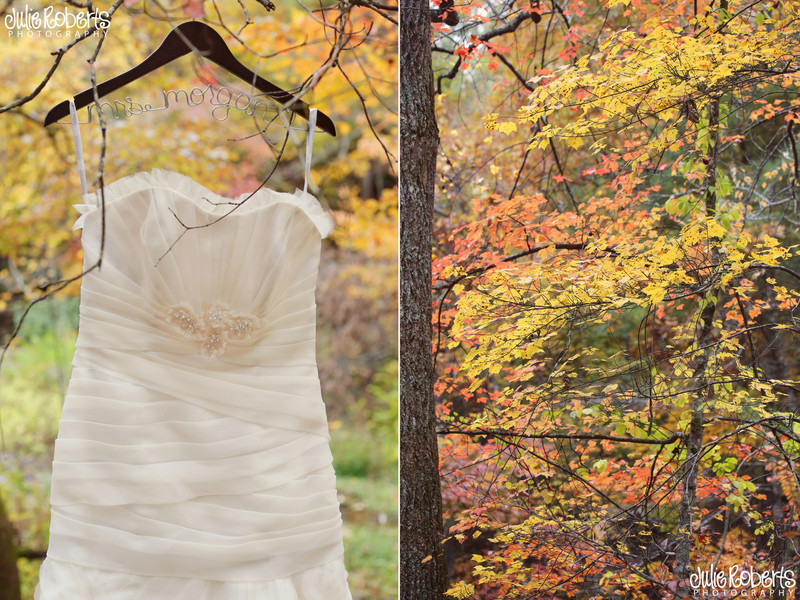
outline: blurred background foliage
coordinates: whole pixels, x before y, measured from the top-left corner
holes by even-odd
[[[369,8],[323,3],[311,12],[294,0],[267,11],[261,1],[237,3],[187,2],[162,3],[126,1],[116,11],[94,67],[101,82],[140,63],[176,24],[192,18],[203,19],[220,32],[240,61],[283,89],[295,90],[315,74],[304,99],[330,116],[337,126],[336,138],[320,132],[315,137],[309,190],[330,208],[338,227],[324,243],[318,286],[318,365],[331,428],[333,454],[345,526],[346,559],[354,599],[397,598],[397,134],[397,33],[391,10],[383,14]],[[6,111],[1,109],[34,91],[54,61],[50,53],[73,41],[68,36],[12,34],[0,26],[0,70],[5,85],[0,90],[0,340],[5,345],[29,303],[54,287],[52,283],[81,274],[80,233],[71,230],[82,195],[69,125],[42,126],[44,115],[56,104],[91,85],[89,63],[100,37],[90,37],[69,49],[44,89],[28,102]],[[12,523],[23,599],[30,600],[47,542],[49,518],[49,480],[53,449],[77,331],[79,282],[33,307],[5,355],[0,370],[0,410],[4,450],[0,468],[0,494]],[[131,115],[104,110],[107,125],[103,175],[106,183],[141,170],[165,168],[185,174],[218,193],[234,196],[255,190],[268,175],[267,187],[289,192],[303,184],[305,136],[301,120],[288,132],[235,109],[219,112],[206,102],[192,107],[180,102],[167,110]],[[189,55],[105,97],[103,102],[163,106],[163,91],[223,85],[245,94],[249,86]],[[79,111],[89,189],[96,190],[104,138],[95,113],[90,120],[85,109]],[[48,6],[76,13],[86,9],[60,3],[11,2],[0,9],[0,20],[13,9],[35,11]],[[332,41],[332,23],[348,36],[337,49]],[[93,4],[99,10],[109,10],[110,2]],[[266,118],[276,119],[276,108]]]

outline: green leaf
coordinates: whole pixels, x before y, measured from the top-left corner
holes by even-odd
[[[727,196],[731,193],[732,189],[732,184],[730,179],[725,173],[720,173],[717,178],[715,189],[718,196],[723,198]]]
[[[715,463],[713,466],[713,471],[717,476],[721,476],[734,471],[736,467],[737,461],[734,457],[729,457],[723,461]]]

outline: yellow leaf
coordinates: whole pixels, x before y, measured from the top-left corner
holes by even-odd
[[[582,138],[578,137],[567,137],[566,142],[569,147],[577,149],[582,147],[583,143]]]
[[[449,588],[444,594],[453,597],[459,600],[462,600],[467,598],[473,594],[475,590],[474,585],[470,584],[460,581]]]
[[[659,264],[664,266],[673,264],[680,255],[680,253],[678,249],[674,247],[670,247],[660,252],[658,258]]]
[[[715,221],[709,221],[708,228],[708,233],[709,237],[716,238],[723,238],[727,232],[720,224]]]
[[[655,284],[651,283],[646,286],[643,291],[649,298],[652,304],[658,304],[662,301],[666,294],[666,290],[659,286]]]
[[[504,122],[499,124],[498,129],[501,133],[505,133],[507,134],[512,133],[517,131],[517,127],[516,123],[512,122]]]

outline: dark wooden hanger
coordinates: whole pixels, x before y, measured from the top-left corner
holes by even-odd
[[[309,114],[309,105],[254,73],[235,58],[220,35],[208,25],[199,21],[189,21],[179,25],[172,30],[156,50],[135,67],[97,86],[98,97],[102,97],[195,50],[203,57],[213,62],[272,98],[306,120]],[[54,107],[46,115],[44,125],[48,126],[69,114],[69,101],[65,100]],[[94,102],[94,90],[90,88],[74,96],[76,110],[85,107]],[[334,122],[322,112],[317,113],[317,127],[332,135],[336,135]]]

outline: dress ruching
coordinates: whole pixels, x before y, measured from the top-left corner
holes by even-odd
[[[99,259],[103,220],[106,232],[101,265],[82,280],[79,333],[55,451],[51,493],[52,515],[48,555],[42,566],[35,600],[320,600],[350,600],[343,560],[342,528],[326,418],[315,361],[315,290],[321,239],[331,232],[333,221],[312,196],[299,191],[292,195],[261,189],[249,198],[225,199],[178,173],[157,170],[128,177],[105,187],[105,211],[98,209],[95,195],[80,208],[85,267]]]

